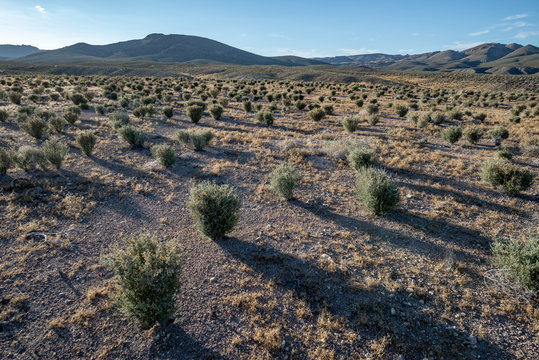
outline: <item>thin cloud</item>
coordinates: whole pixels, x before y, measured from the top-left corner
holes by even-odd
[[[47,13],[45,9],[39,5],[37,5],[36,4],[35,9],[38,11],[43,14],[46,14]]]
[[[470,33],[467,35],[472,36],[478,36],[486,34],[490,32],[490,30],[486,29],[488,30],[477,31],[479,32]]]
[[[481,42],[466,42],[456,41],[455,43],[448,45],[444,45],[445,50],[446,49],[463,50],[471,48],[479,45],[483,43]]]
[[[503,19],[506,20],[514,20],[528,17],[528,14],[517,14],[515,15],[509,16]]]
[[[515,35],[515,38],[520,39],[525,39],[531,36],[534,36],[539,35],[539,32],[537,31],[521,31]]]

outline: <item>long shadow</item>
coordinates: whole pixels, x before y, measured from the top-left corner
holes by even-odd
[[[188,334],[176,323],[172,323],[164,329],[163,333],[158,339],[153,341],[148,351],[148,359],[176,359],[180,360],[203,359],[228,359],[217,352],[210,349],[200,342],[194,339]]]
[[[477,354],[484,358],[513,359],[515,357],[491,343],[480,341],[475,348],[469,344],[469,334],[459,330],[451,321],[447,324],[428,316],[423,310],[424,306],[414,297],[399,293],[390,293],[382,287],[371,291],[360,285],[362,279],[354,279],[352,275],[337,269],[328,271],[316,264],[279,251],[269,245],[260,245],[235,238],[228,238],[217,242],[219,246],[237,260],[247,265],[260,275],[266,281],[272,280],[284,293],[291,291],[300,299],[305,301],[315,316],[326,310],[336,318],[345,319],[347,328],[359,335],[364,343],[380,335],[390,335],[393,347],[407,358],[419,359],[434,354],[435,358],[477,358]],[[280,241],[271,237],[270,241]],[[432,300],[428,298],[427,305]]]

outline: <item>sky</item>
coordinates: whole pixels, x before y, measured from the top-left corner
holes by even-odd
[[[486,42],[514,43],[539,45],[539,1],[504,0],[481,1],[467,0],[428,1],[340,0],[324,1],[310,0],[267,1],[257,0],[198,0],[182,1],[137,0],[125,1],[101,0],[84,1],[68,0],[0,0],[0,44],[22,44],[33,45],[43,49],[54,49],[80,42],[98,45],[142,38],[151,33],[196,35],[209,38],[248,51],[267,56],[292,55],[307,57],[318,57],[372,53],[411,54],[447,49],[462,50]]]

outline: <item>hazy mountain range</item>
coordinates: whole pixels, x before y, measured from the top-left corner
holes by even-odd
[[[152,34],[144,38],[104,45],[94,45],[80,43],[54,50],[45,51],[29,45],[0,45],[0,59],[31,64],[74,64],[119,61],[210,64],[261,65],[303,66],[328,64],[344,66],[358,66],[381,69],[404,71],[432,71],[455,72],[511,74],[531,74],[539,72],[539,48],[531,45],[487,43],[462,51],[449,50],[410,55],[369,54],[308,59],[295,56],[266,57],[235,48],[213,40],[197,36]]]

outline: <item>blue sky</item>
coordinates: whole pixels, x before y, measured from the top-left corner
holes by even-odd
[[[539,7],[537,1],[473,1],[386,1],[380,0],[358,1],[335,0],[331,1],[301,0],[246,1],[234,0],[179,1],[139,0],[126,1],[98,0],[87,1],[59,0],[54,1],[0,0],[0,44],[30,44],[47,50],[82,42],[102,44],[145,37],[148,33],[183,34],[203,36],[258,54],[272,56],[289,54],[308,57],[344,55],[379,52],[390,53],[416,53],[447,49],[461,50],[485,42],[517,43],[539,45]]]

